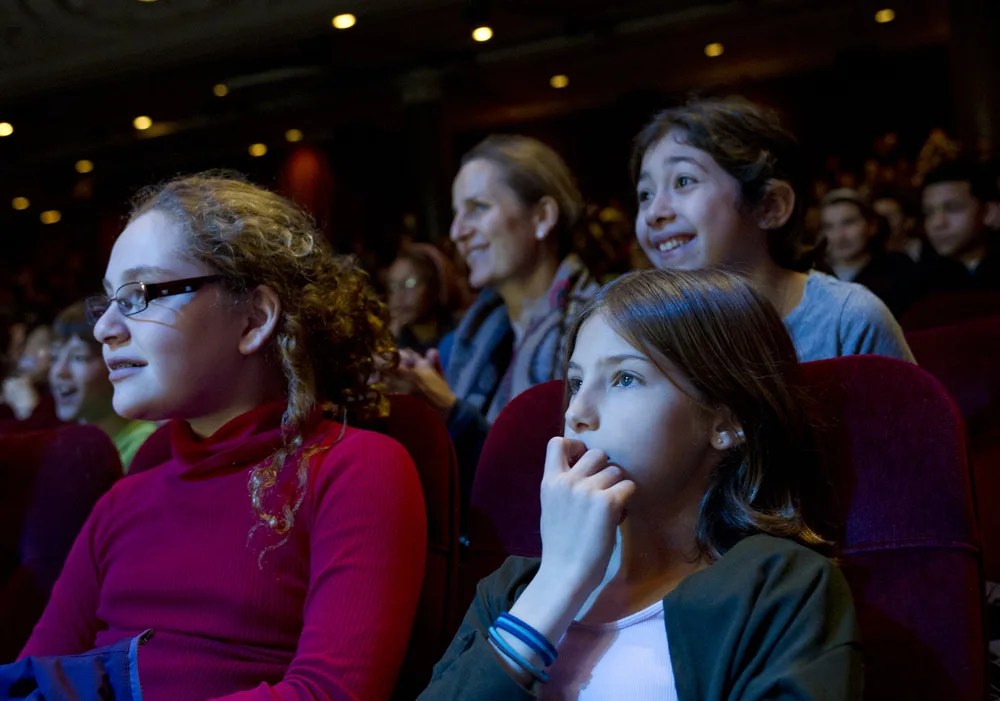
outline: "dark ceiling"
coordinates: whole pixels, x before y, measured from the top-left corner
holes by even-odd
[[[618,0],[157,0],[10,0],[0,4],[0,118],[14,125],[14,135],[0,139],[0,227],[17,232],[39,231],[38,212],[49,206],[76,213],[77,230],[93,229],[98,215],[84,216],[89,210],[119,206],[135,188],[178,172],[214,167],[237,167],[259,180],[272,181],[290,147],[283,134],[293,127],[330,156],[348,207],[397,213],[414,208],[416,199],[439,195],[454,164],[454,149],[492,129],[531,129],[544,122],[554,140],[583,123],[574,139],[601,154],[588,176],[604,189],[603,171],[623,176],[622,154],[636,124],[620,107],[635,102],[641,113],[665,95],[682,96],[688,91],[722,89],[750,92],[769,81],[773,91],[791,90],[797,76],[832,75],[825,84],[845,87],[860,71],[868,94],[879,96],[878,72],[883,64],[904,72],[915,55],[924,64],[941,63],[949,37],[947,0],[709,0]],[[373,194],[398,172],[414,177],[412,139],[436,135],[441,147],[435,187],[398,188],[398,202],[383,206]],[[816,99],[812,114],[824,114],[823,97],[795,88],[800,110]],[[357,15],[357,26],[338,32],[330,19],[343,11]],[[473,27],[488,22],[496,35],[481,45],[469,36]],[[897,6],[893,23],[876,24],[874,13],[887,4]],[[30,197],[32,209],[14,213],[6,204],[17,195]],[[569,87],[555,91],[548,82],[556,72],[569,76]],[[132,119],[148,114],[155,124],[145,132],[133,129]],[[259,142],[270,148],[266,158],[250,158],[247,146]],[[73,168],[78,159],[91,159],[95,171],[82,177]],[[726,47],[721,57],[707,58],[704,46],[719,41]],[[212,94],[217,82],[229,87],[225,98]],[[370,227],[359,213],[351,226]],[[613,146],[602,144],[605,127]],[[434,142],[424,152],[437,155]],[[61,225],[74,226],[72,214]]]

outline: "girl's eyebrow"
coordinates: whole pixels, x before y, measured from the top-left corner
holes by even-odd
[[[629,360],[644,362],[652,365],[652,361],[646,356],[639,354],[631,354],[627,353],[603,357],[599,359],[597,364],[602,365],[616,365]],[[571,361],[567,364],[568,369],[574,369],[579,370],[580,366],[575,361]]]
[[[705,167],[694,158],[689,156],[672,156],[665,159],[665,163],[668,165],[675,165],[680,163],[684,163],[692,165],[705,172]]]

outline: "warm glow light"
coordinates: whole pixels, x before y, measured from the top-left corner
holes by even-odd
[[[883,24],[892,22],[895,18],[895,11],[889,8],[885,8],[876,12],[874,18],[877,23]]]
[[[249,154],[253,157],[259,157],[264,156],[267,152],[267,146],[262,143],[254,143],[248,147]]]
[[[356,19],[355,15],[348,13],[335,16],[332,20],[332,26],[337,29],[342,30],[353,27],[356,23]]]
[[[569,78],[564,74],[558,74],[552,76],[549,82],[551,87],[557,89],[561,89],[567,87],[569,84]]]
[[[4,137],[9,136],[14,132],[13,126],[8,122],[0,122],[0,137]]]
[[[217,97],[225,97],[229,92],[228,86],[223,83],[218,83],[213,86],[212,90],[213,94]]]
[[[301,141],[303,138],[303,133],[301,130],[293,128],[286,131],[285,136],[286,141],[293,143]]]
[[[472,33],[472,38],[478,42],[485,42],[490,40],[493,36],[493,30],[488,26],[483,25],[474,29]]]
[[[76,172],[83,174],[89,173],[93,171],[94,165],[92,161],[85,159],[81,159],[76,162],[75,167]]]
[[[28,198],[21,196],[19,196],[12,199],[11,204],[13,209],[21,211],[30,208],[30,202]]]
[[[152,125],[152,119],[147,116],[137,116],[133,121],[133,125],[136,130],[145,130],[149,129]]]
[[[140,2],[149,4],[154,3],[158,0],[137,0]]]
[[[705,55],[709,57],[716,57],[721,56],[724,52],[724,46],[720,43],[714,42],[705,46],[704,51]]]
[[[61,219],[61,213],[57,210],[47,210],[42,212],[39,216],[41,223],[46,225],[58,223]]]

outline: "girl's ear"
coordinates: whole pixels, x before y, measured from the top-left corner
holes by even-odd
[[[281,302],[276,292],[270,287],[266,285],[259,285],[251,291],[246,314],[246,325],[240,340],[239,349],[242,354],[249,355],[263,349],[274,334],[281,314]]]
[[[712,428],[711,446],[719,450],[725,451],[739,446],[745,443],[745,435],[741,426],[729,410],[725,409],[718,413]]]
[[[534,216],[535,232],[535,238],[540,241],[545,240],[556,225],[559,217],[559,207],[553,197],[545,195],[541,198],[535,206]]]
[[[788,221],[793,213],[796,199],[795,191],[790,184],[783,180],[774,179],[768,182],[767,190],[759,208],[758,221],[758,226],[763,229],[768,230],[778,229]]]

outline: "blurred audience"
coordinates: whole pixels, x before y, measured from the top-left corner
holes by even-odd
[[[826,241],[825,255],[827,264],[838,279],[861,284],[876,294],[897,317],[920,295],[917,265],[905,254],[884,249],[890,227],[888,222],[878,214],[856,190],[841,188],[828,192],[821,202],[821,232]]]
[[[422,354],[432,348],[436,348],[445,334],[454,328],[458,312],[465,306],[465,291],[453,264],[439,249],[428,243],[411,243],[404,247],[388,269],[386,282],[391,331],[399,348],[407,348]]]
[[[922,199],[925,229],[930,250],[926,246],[922,258],[931,258],[935,255],[961,263],[966,269],[968,286],[975,289],[1000,289],[1000,252],[996,241],[997,233],[991,233],[990,225],[996,225],[1000,216],[1000,199],[997,195],[996,182],[981,165],[959,160],[945,162],[928,172],[923,181]]]
[[[93,424],[109,435],[119,455],[124,473],[128,471],[132,459],[143,442],[158,426],[154,422],[131,420],[118,416],[112,405],[114,389],[102,354],[101,345],[95,338],[92,325],[87,320],[82,300],[61,311],[53,321],[52,363],[49,372],[49,385],[55,401],[55,411],[61,421]]]

